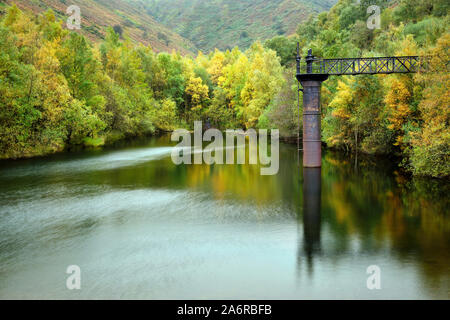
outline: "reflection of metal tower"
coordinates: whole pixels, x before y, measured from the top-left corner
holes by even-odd
[[[303,173],[303,249],[307,259],[308,271],[312,273],[313,265],[313,256],[321,251],[321,246],[320,239],[321,241],[321,168],[304,168]]]
[[[301,65],[301,60],[298,48],[297,53],[297,72],[296,77],[303,87],[303,163],[304,167],[321,167],[321,114],[320,95],[322,82],[328,79],[329,75],[346,75],[377,74],[406,73],[410,73],[417,72],[423,68],[424,63],[428,59],[415,56],[401,57],[357,58],[341,59],[318,59],[313,56],[311,48],[308,52],[305,65]]]

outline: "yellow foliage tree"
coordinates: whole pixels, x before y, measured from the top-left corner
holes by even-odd
[[[57,47],[58,45],[57,41],[47,42],[36,52],[35,67],[40,71],[39,76],[38,96],[43,109],[43,117],[48,121],[49,125],[56,125],[62,118],[64,109],[68,104],[71,99],[70,92],[65,77],[58,72],[60,67],[59,61],[56,56]]]
[[[207,101],[208,97],[209,90],[207,85],[203,84],[202,78],[191,76],[188,80],[185,92],[190,98],[190,109],[196,116],[200,115],[205,102]]]
[[[419,105],[419,109],[423,120],[423,125],[421,131],[413,135],[412,144],[411,164],[414,172],[420,175],[429,175],[437,177],[450,176],[450,131],[449,127],[450,117],[450,76],[448,62],[450,59],[450,34],[446,32],[438,41],[436,46],[423,54],[432,57],[429,66],[433,72],[421,73],[417,74],[415,78],[418,82],[424,86],[423,97]]]
[[[402,126],[411,112],[409,104],[412,94],[410,90],[407,86],[408,79],[406,77],[408,76],[401,76],[394,78],[386,78],[386,84],[388,87],[388,91],[385,97],[385,102],[389,110],[389,119],[390,123],[389,128],[392,130],[400,130]]]
[[[225,65],[225,54],[222,52],[216,49],[210,61],[209,66],[207,69],[208,73],[211,75],[211,79],[215,85],[219,83],[219,78],[221,77],[223,73],[223,69]]]
[[[351,115],[351,109],[353,106],[353,96],[354,94],[351,87],[353,79],[349,78],[344,78],[338,81],[337,92],[328,106],[330,109],[333,119],[336,123],[336,131],[329,133],[326,140],[327,144],[333,147],[340,145],[345,145],[349,144],[349,138],[351,135],[351,125],[350,121]]]
[[[265,110],[269,105],[276,94],[284,83],[284,79],[281,77],[282,71],[280,64],[275,52],[271,50],[265,52],[259,43],[257,43],[250,49],[257,52],[250,52],[251,62],[247,81],[241,93],[243,107],[241,111],[244,123],[247,128],[253,127],[257,124],[258,120]]]
[[[330,102],[329,107],[333,110],[332,113],[333,116],[342,119],[349,119],[350,117],[349,107],[352,103],[353,98],[353,94],[349,84],[343,81],[338,81],[337,92],[332,101]],[[350,82],[353,80],[347,80]]]

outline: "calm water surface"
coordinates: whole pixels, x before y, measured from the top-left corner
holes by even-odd
[[[342,155],[326,152],[322,170],[305,170],[299,167],[295,146],[280,145],[280,173],[275,176],[260,176],[260,167],[251,165],[221,166],[192,165],[179,167],[171,163],[169,137],[152,138],[111,149],[57,155],[38,159],[0,162],[0,298],[53,299],[320,299],[344,298],[371,299],[417,299],[450,298],[450,247],[449,182],[404,178],[389,161],[375,159],[355,161]],[[66,268],[70,265],[81,266],[82,289],[77,291],[66,290]],[[374,264],[381,268],[381,290],[368,291],[366,268]]]

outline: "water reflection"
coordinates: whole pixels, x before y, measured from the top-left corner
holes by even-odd
[[[303,249],[305,253],[307,261],[307,265],[309,273],[312,273],[313,269],[313,259],[315,254],[320,254],[321,248],[321,168],[303,168]]]
[[[137,142],[115,149],[56,155],[51,157],[14,162],[0,161],[0,298],[18,297],[33,298],[243,298],[448,298],[450,285],[450,249],[449,186],[448,181],[409,178],[397,170],[396,163],[386,159],[366,158],[360,155],[357,163],[346,155],[328,152],[324,156],[322,169],[303,169],[299,167],[296,146],[280,145],[280,170],[277,176],[260,176],[260,167],[249,165],[173,165],[168,152],[169,137]],[[65,291],[65,269],[68,264],[79,264],[85,272],[84,289],[77,293]],[[371,293],[365,286],[367,265],[378,264],[382,271],[383,290]]]

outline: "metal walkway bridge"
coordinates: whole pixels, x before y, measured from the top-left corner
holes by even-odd
[[[300,64],[299,74],[316,74],[339,75],[381,74],[404,73],[419,72],[423,67],[424,59],[417,56],[384,57],[364,58],[350,58],[328,59],[317,59],[313,57],[312,63],[307,63],[311,58],[308,56],[305,64]]]

